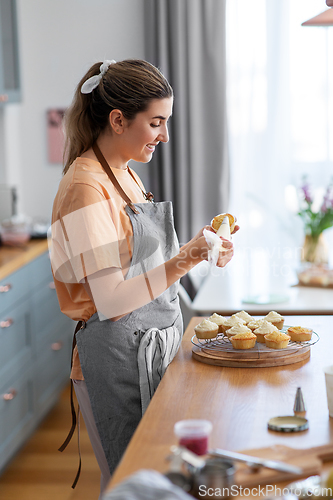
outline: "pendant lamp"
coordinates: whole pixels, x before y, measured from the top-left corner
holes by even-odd
[[[302,26],[318,26],[322,27],[329,26],[333,26],[333,8],[330,8],[318,15],[302,23]],[[332,7],[333,7],[333,0],[326,0],[326,2],[327,6]]]

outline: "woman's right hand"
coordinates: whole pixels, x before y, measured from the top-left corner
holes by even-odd
[[[206,226],[185,246],[187,247],[182,249],[188,252],[192,260],[197,261],[195,264],[203,260],[208,260],[208,255],[209,247],[204,236],[199,234],[202,234],[204,229],[209,229],[215,232],[210,226]],[[233,255],[233,244],[229,241],[220,236],[222,248],[219,254],[217,265],[219,267],[224,267],[231,259]]]
[[[221,238],[223,240],[223,244],[222,245],[224,250],[219,252],[219,256],[217,262],[217,267],[225,267],[232,258],[234,253],[233,244],[228,240]]]

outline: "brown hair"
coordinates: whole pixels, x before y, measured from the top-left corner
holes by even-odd
[[[146,111],[151,100],[156,99],[168,98],[173,96],[173,90],[163,74],[154,66],[146,61],[132,59],[111,64],[96,88],[90,94],[81,94],[81,85],[93,75],[99,75],[102,62],[95,63],[81,80],[76,89],[72,103],[65,115],[65,126],[64,175],[75,159],[90,148],[97,139],[100,134],[109,124],[109,114],[114,109],[119,109],[127,120],[133,120],[137,113]]]

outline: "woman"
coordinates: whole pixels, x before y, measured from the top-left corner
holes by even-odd
[[[157,145],[168,140],[168,121],[172,113],[173,91],[166,79],[153,65],[141,60],[126,60],[121,62],[108,61],[94,64],[78,85],[72,105],[65,117],[67,159],[53,208],[51,258],[56,288],[61,309],[66,315],[79,322],[72,362],[71,378],[95,453],[102,472],[101,492],[120,459],[163,373],[177,351],[183,331],[177,292],[179,279],[198,263],[207,258],[208,247],[202,230],[180,250],[174,229],[171,202],[153,203],[152,194],[146,192],[138,176],[128,166],[128,161],[149,162]],[[223,240],[223,250],[219,254],[218,265],[225,266],[232,257],[233,249],[229,241]]]

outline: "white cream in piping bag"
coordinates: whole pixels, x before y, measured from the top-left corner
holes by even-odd
[[[203,234],[210,249],[208,252],[208,261],[212,266],[216,266],[220,250],[221,251],[227,251],[221,244],[220,236],[230,241],[231,237],[230,231],[229,218],[226,216],[223,220],[221,225],[216,233],[204,229]]]
[[[223,220],[222,223],[216,233],[219,236],[221,236],[226,239],[230,241],[231,236],[230,229],[229,219],[227,215]]]

